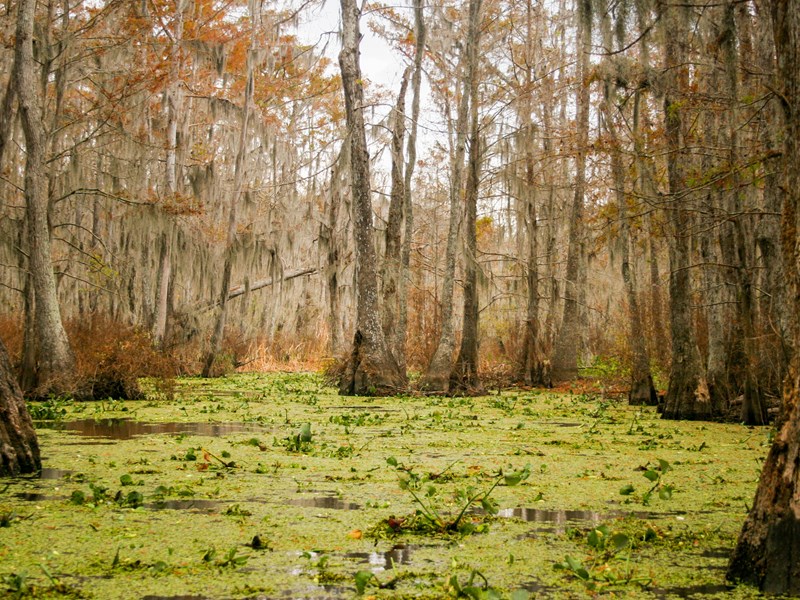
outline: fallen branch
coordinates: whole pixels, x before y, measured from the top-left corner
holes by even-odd
[[[308,267],[302,269],[286,272],[281,277],[264,279],[253,282],[248,285],[242,284],[231,287],[228,294],[228,300],[231,300],[247,293],[261,289],[296,278],[316,273],[317,267]],[[217,301],[198,308],[202,311],[214,309],[221,304]]]

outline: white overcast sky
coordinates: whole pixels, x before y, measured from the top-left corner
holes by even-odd
[[[396,99],[405,65],[401,57],[381,38],[372,32],[368,24],[369,16],[362,16],[360,26],[362,37],[360,46],[362,78],[370,82],[369,91],[374,92],[380,87],[389,92],[388,104],[374,106],[374,110],[364,111],[368,128],[381,122],[390,111],[390,104]],[[340,48],[341,8],[339,0],[325,0],[323,5],[305,10],[298,32],[299,38],[305,43],[314,44],[321,48],[325,47],[325,54],[334,62],[332,69],[338,69],[338,53]],[[390,160],[387,149],[373,144],[368,140],[370,153],[373,157],[375,170],[386,176],[390,169]],[[420,146],[425,144],[426,132],[424,126],[420,132]],[[423,83],[422,91],[423,97],[427,94],[427,86]],[[423,154],[421,147],[417,155]],[[374,155],[384,149],[379,156]]]
[[[368,17],[362,17],[361,26],[362,39],[360,47],[362,76],[366,79],[396,92],[404,69],[401,58],[395,55],[387,43],[371,31],[367,23]],[[299,30],[299,36],[305,42],[318,44],[322,47],[327,42],[327,55],[336,62],[339,49],[339,32],[341,27],[340,8],[340,0],[325,0],[321,6],[308,9]]]

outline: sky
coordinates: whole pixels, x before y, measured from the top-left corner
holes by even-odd
[[[372,82],[396,91],[405,67],[400,57],[395,55],[387,43],[371,31],[367,24],[368,17],[362,17],[361,26],[362,39],[360,47],[362,75]],[[341,27],[340,4],[338,0],[325,0],[322,6],[307,10],[305,19],[299,30],[299,37],[307,42],[322,45],[328,44],[326,54],[336,62],[339,49],[339,32]]]
[[[385,104],[376,104],[373,110],[365,111],[368,133],[371,126],[384,121],[391,108],[388,102],[393,102],[397,95],[405,65],[401,56],[392,50],[388,43],[372,31],[368,25],[370,17],[365,15],[361,20],[360,26],[362,37],[360,48],[362,77],[369,82],[367,93],[368,98],[379,89],[387,90],[389,101]],[[298,36],[303,42],[316,45],[321,48],[325,46],[325,53],[333,62],[331,69],[338,69],[338,54],[340,47],[341,9],[339,0],[325,0],[323,4],[305,11],[303,21],[298,29]],[[373,173],[387,178],[391,168],[391,160],[387,146],[368,139],[369,151],[373,158]],[[420,132],[419,145],[425,145],[425,132],[423,127]],[[423,84],[422,95],[427,94],[427,85]]]

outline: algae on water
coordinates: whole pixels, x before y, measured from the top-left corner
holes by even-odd
[[[616,597],[649,598],[703,594],[745,598],[758,596],[754,589],[724,587],[725,566],[753,494],[769,430],[713,423],[662,421],[654,411],[605,397],[541,392],[511,392],[476,398],[342,398],[311,374],[244,374],[217,380],[181,379],[172,402],[153,393],[141,402],[61,403],[39,413],[57,420],[40,423],[39,433],[45,468],[44,477],[7,480],[0,487],[0,588],[19,597],[104,599],[187,596],[201,598],[351,598],[360,591],[379,598],[435,598],[494,593],[507,597],[584,597],[589,593],[612,591]],[[411,528],[402,524],[434,515],[456,527]]]

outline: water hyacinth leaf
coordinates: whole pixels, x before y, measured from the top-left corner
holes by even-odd
[[[660,469],[662,473],[662,474],[667,472],[672,469],[671,468],[670,464],[665,460],[661,459],[658,459]]]
[[[169,566],[165,561],[161,560],[155,562],[150,569],[154,573],[160,573],[164,572],[168,570]]]
[[[131,475],[129,474],[123,474],[120,478],[120,484],[123,486],[129,486],[134,485],[134,483]]]
[[[474,600],[481,600],[482,596],[482,590],[473,586],[465,586],[461,591],[461,595],[465,597],[471,598]]]
[[[622,550],[630,546],[630,540],[628,536],[622,533],[615,533],[611,538],[611,542],[614,547],[617,551]]]
[[[448,581],[449,586],[455,593],[455,597],[462,596],[462,590],[459,583],[456,575],[452,575]]]
[[[605,544],[605,540],[608,536],[610,532],[607,526],[602,525],[592,530],[588,535],[587,541],[590,546],[596,548],[603,548]]]
[[[529,592],[526,590],[519,589],[513,591],[510,595],[510,600],[529,600],[530,596]]]
[[[476,532],[477,527],[473,522],[465,521],[458,526],[458,531],[461,535],[465,537],[471,535]]]
[[[597,548],[602,547],[602,533],[596,530],[592,530],[588,535],[587,542],[590,547]]]
[[[125,506],[133,508],[137,508],[143,504],[144,500],[143,494],[137,491],[131,491],[125,498],[123,504]]]
[[[667,500],[671,499],[674,490],[673,486],[665,485],[659,489],[659,498],[663,500]]]
[[[93,496],[93,502],[96,504],[103,500],[107,498],[108,494],[108,490],[106,487],[100,486],[90,483],[89,486],[92,492]]]
[[[460,596],[471,598],[474,600],[501,600],[503,597],[498,591],[493,588],[489,588],[485,589],[474,586],[465,586],[461,591]]]
[[[634,486],[630,484],[628,484],[624,486],[619,490],[619,494],[625,496],[632,494],[635,490]]]
[[[312,438],[311,427],[311,423],[306,423],[301,426],[300,433],[300,441],[306,443],[311,442]]]
[[[574,571],[578,569],[582,568],[582,564],[578,560],[568,554],[565,558],[565,561],[569,568]]]
[[[484,510],[489,514],[494,515],[498,514],[499,510],[499,506],[493,499],[488,497],[481,498],[481,505]]]
[[[653,470],[648,470],[643,474],[645,478],[646,478],[651,481],[654,482],[658,480],[659,476],[658,472],[657,472]]]
[[[508,474],[504,474],[504,479],[505,485],[510,486],[514,486],[527,479],[530,475],[530,464],[527,464],[523,469]]]
[[[398,465],[399,464],[397,460],[394,456],[391,456],[386,459],[387,464],[393,467],[397,467]]]
[[[369,582],[375,577],[371,571],[361,570],[354,574],[354,578],[357,592],[358,595],[363,595]]]
[[[565,563],[560,567],[566,568],[574,573],[576,576],[585,581],[589,581],[590,577],[589,573],[579,560],[576,559],[569,555],[565,556]]]

